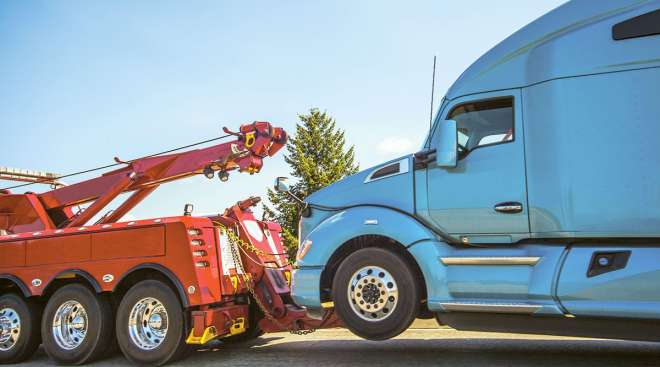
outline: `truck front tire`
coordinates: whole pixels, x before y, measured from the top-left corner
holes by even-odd
[[[111,303],[107,298],[96,294],[82,284],[69,284],[56,291],[48,302],[43,314],[41,334],[45,351],[55,361],[62,364],[84,364],[103,357],[113,338],[113,317]]]
[[[9,364],[18,363],[26,360],[31,357],[40,344],[40,310],[36,303],[25,299],[15,294],[7,294],[0,297],[0,323],[2,327],[2,332],[0,336],[0,363],[5,364]]]
[[[176,294],[167,284],[157,280],[144,280],[131,287],[122,299],[117,311],[116,322],[116,333],[119,346],[126,358],[135,364],[144,365],[161,365],[175,360],[184,354],[189,348],[185,341],[185,328],[184,311]]]
[[[405,260],[394,252],[374,247],[359,250],[348,256],[340,265],[335,274],[332,289],[332,295],[336,311],[347,327],[355,334],[368,340],[382,340],[394,337],[407,329],[415,318],[419,308],[419,287],[414,274]]]

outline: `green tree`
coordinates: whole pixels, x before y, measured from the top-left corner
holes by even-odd
[[[353,146],[346,148],[344,131],[336,128],[335,120],[325,112],[321,112],[314,107],[306,114],[297,115],[300,121],[296,126],[295,136],[290,137],[286,147],[285,161],[291,168],[290,175],[297,180],[291,186],[291,192],[302,200],[312,193],[341,179],[357,172],[359,168],[355,161]],[[300,218],[300,204],[285,193],[279,193],[269,189],[267,194],[272,207],[264,206],[264,213],[282,226],[282,235],[290,256],[293,260],[298,246],[298,222]]]

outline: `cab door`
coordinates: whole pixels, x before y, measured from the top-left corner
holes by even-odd
[[[510,243],[528,235],[529,226],[526,193],[525,160],[520,89],[493,93],[486,93],[459,98],[447,104],[439,116],[438,124],[445,120],[455,120],[458,128],[459,158],[455,168],[438,167],[432,163],[427,168],[427,218],[441,230],[471,243]],[[437,127],[431,141],[431,147],[439,140]]]

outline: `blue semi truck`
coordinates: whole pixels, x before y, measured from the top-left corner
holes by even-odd
[[[660,1],[618,0],[583,0],[566,3],[511,35],[472,64],[448,90],[420,151],[362,171],[307,197],[299,230],[300,246],[293,281],[293,299],[316,316],[331,306],[355,334],[374,341],[394,337],[406,329],[416,317],[434,318],[457,329],[537,333],[660,341]],[[278,189],[287,190],[282,181]]]

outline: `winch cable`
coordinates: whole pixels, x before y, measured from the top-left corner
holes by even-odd
[[[3,188],[2,190],[8,190],[38,184],[47,184],[61,179],[106,169],[130,163],[140,159],[148,158],[170,153],[196,146],[227,138],[233,135],[231,134],[221,136],[175,148],[137,158],[124,162],[119,162],[94,168],[70,173],[53,178],[38,180],[34,182],[25,183]]]

